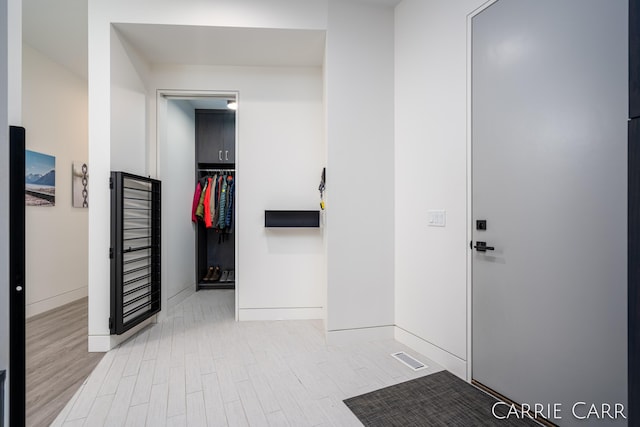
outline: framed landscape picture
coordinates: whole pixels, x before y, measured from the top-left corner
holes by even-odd
[[[55,157],[50,155],[28,150],[25,151],[25,202],[27,206],[55,206]]]

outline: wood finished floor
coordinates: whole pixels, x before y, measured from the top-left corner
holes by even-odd
[[[343,399],[442,370],[435,363],[393,340],[376,341],[345,346],[326,346],[322,321],[235,322],[233,314],[233,290],[208,290],[196,293],[168,312],[164,320],[143,330],[134,337],[106,355],[54,422],[53,426],[259,426],[357,426],[362,425],[343,403]],[[398,351],[405,351],[429,365],[428,369],[414,372],[389,355]]]
[[[104,353],[88,353],[87,348],[87,297],[28,319],[26,325],[26,426],[49,426],[104,356]]]

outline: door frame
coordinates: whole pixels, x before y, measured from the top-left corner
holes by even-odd
[[[8,401],[9,421],[10,426],[24,426],[26,421],[26,312],[25,297],[26,293],[25,278],[25,179],[25,128],[16,126],[10,126],[9,135],[9,251],[9,366],[7,378],[9,385]]]
[[[240,90],[196,90],[174,89],[156,89],[155,128],[156,133],[151,139],[151,146],[149,152],[149,170],[154,172],[157,178],[160,167],[160,139],[166,137],[166,107],[168,99],[182,99],[187,100],[192,99],[222,97],[235,97],[237,103],[240,105]],[[239,320],[239,293],[241,277],[239,266],[239,238],[241,230],[237,225],[234,232],[235,238],[235,277],[234,298],[235,304],[234,311],[235,321]],[[237,183],[239,166],[241,161],[238,148],[239,146],[239,131],[240,111],[239,107],[236,111],[235,140],[235,179]],[[238,224],[238,208],[234,209],[234,224]],[[237,208],[239,204],[237,198],[233,202]]]
[[[473,205],[472,201],[473,191],[472,138],[472,79],[473,75],[472,58],[473,49],[472,28],[472,24],[473,18],[481,13],[499,0],[487,0],[487,1],[467,15],[467,48],[466,75],[467,79],[466,92],[466,139],[467,189],[466,193],[467,199],[467,242],[471,242],[473,238]],[[473,378],[473,353],[472,349],[473,335],[473,262],[473,251],[470,246],[467,249],[467,358],[467,381],[471,382]]]

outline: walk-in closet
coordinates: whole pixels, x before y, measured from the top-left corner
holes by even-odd
[[[192,211],[192,220],[196,225],[196,251],[195,262],[197,290],[204,289],[235,289],[235,205],[237,188],[235,181],[235,128],[236,118],[233,100],[228,100],[228,107],[224,109],[195,109],[195,183]]]
[[[182,82],[173,81],[175,76],[158,72],[157,111],[157,148],[150,153],[157,161],[158,176],[163,182],[163,284],[166,289],[164,307],[171,308],[195,291],[218,294],[217,290],[230,288],[235,292],[235,320],[322,318],[326,283],[326,266],[324,230],[317,222],[315,227],[274,227],[265,221],[271,212],[296,211],[320,211],[319,179],[326,164],[321,70],[289,67],[276,70],[257,67],[207,70],[205,74],[189,75]],[[224,226],[220,213],[224,191]],[[235,112],[230,108],[235,100],[239,101]],[[209,203],[205,203],[207,184]],[[180,87],[188,80],[190,87]]]

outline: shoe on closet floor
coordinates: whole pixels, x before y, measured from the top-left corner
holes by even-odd
[[[206,274],[202,280],[203,281],[211,281],[215,270],[214,271],[214,267],[209,267],[209,268]]]
[[[222,272],[222,275],[220,279],[220,282],[226,282],[228,281],[228,277],[229,271],[226,270]]]
[[[227,281],[230,282],[235,282],[235,270],[229,270],[228,272]]]
[[[221,277],[221,270],[220,266],[216,266],[214,269],[214,271],[211,278],[210,277],[210,281],[215,282],[219,281]]]

